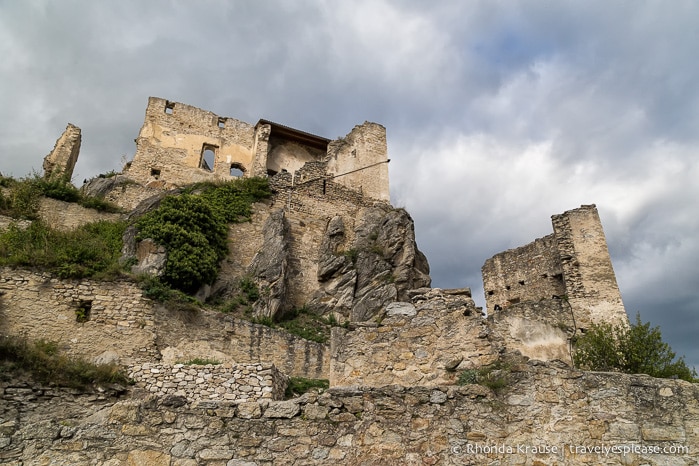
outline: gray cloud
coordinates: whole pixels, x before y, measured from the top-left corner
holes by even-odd
[[[694,50],[699,38],[699,5],[688,0],[669,3],[549,2],[449,1],[425,2],[304,0],[298,2],[154,1],[90,2],[0,2],[0,152],[2,172],[20,176],[38,168],[69,120],[83,129],[83,146],[75,181],[117,168],[131,155],[149,94],[187,103],[250,122],[264,117],[331,138],[345,134],[356,124],[369,120],[383,123],[388,130],[393,202],[407,208],[415,218],[419,246],[428,253],[436,286],[470,286],[480,294],[480,266],[487,257],[550,233],[550,215],[590,203],[598,204],[627,311],[659,325],[674,348],[699,368],[699,351],[693,343],[699,294],[697,261],[699,257],[698,184],[699,69]]]

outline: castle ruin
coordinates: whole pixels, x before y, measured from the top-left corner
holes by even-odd
[[[143,399],[113,402],[103,423],[91,410],[73,426],[42,418],[42,408],[30,404],[45,391],[0,385],[0,397],[22,412],[0,432],[0,459],[60,458],[77,465],[86,458],[100,458],[115,466],[134,464],[282,464],[299,460],[304,464],[367,464],[381,457],[399,464],[461,464],[461,449],[480,442],[542,443],[576,445],[598,441],[622,443],[638,440],[667,444],[676,439],[691,444],[699,439],[694,392],[683,381],[653,380],[645,376],[585,373],[572,369],[571,340],[595,323],[628,324],[596,206],[585,205],[552,217],[553,233],[524,246],[494,255],[482,267],[487,316],[474,304],[470,289],[432,289],[427,260],[417,247],[412,220],[405,210],[390,207],[385,128],[372,122],[357,126],[345,137],[334,141],[261,119],[254,125],[179,103],[151,97],[134,158],[120,175],[88,181],[82,191],[116,202],[130,214],[108,214],[120,219],[146,211],[177,188],[200,181],[225,181],[240,177],[267,177],[273,197],[254,205],[251,222],[228,225],[228,257],[222,261],[219,277],[200,296],[229,293],[232,281],[246,275],[266,291],[255,311],[272,318],[298,307],[345,324],[333,327],[328,343],[317,342],[204,307],[192,313],[147,299],[130,276],[112,280],[58,278],[45,271],[6,267],[0,269],[0,334],[58,341],[66,352],[99,362],[114,361],[126,367]],[[45,198],[38,216],[51,225],[65,230],[106,217],[100,212]],[[512,384],[502,395],[477,384],[455,385],[459,373],[478,370],[503,359],[512,356]],[[70,126],[57,144],[75,157],[47,156],[46,172],[72,173],[79,145]],[[289,376],[329,380],[330,391],[282,401]],[[531,465],[531,456],[487,455],[470,457],[479,465],[496,458]],[[563,455],[546,464],[591,464],[599,457]],[[45,439],[27,435],[39,421],[59,430]],[[92,441],[95,422],[109,439],[104,449]],[[181,361],[215,358],[221,365],[185,366]],[[679,413],[678,402],[694,407]],[[261,430],[251,435],[250,421]],[[0,226],[14,221],[0,218]]]
[[[370,198],[389,201],[388,161],[385,128],[375,123],[366,122],[357,126],[345,137],[334,141],[262,119],[254,125],[229,117],[223,117],[195,107],[158,98],[150,97],[144,123],[136,140],[137,150],[127,174],[134,180],[147,186],[170,187],[210,180],[227,180],[242,176],[268,177],[285,172],[293,175],[309,162],[321,163],[325,169],[321,179],[333,180]]]

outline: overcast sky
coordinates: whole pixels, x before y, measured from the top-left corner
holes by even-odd
[[[265,1],[0,1],[0,172],[20,177],[38,169],[69,121],[83,129],[83,145],[73,182],[122,167],[132,157],[149,95],[181,102],[253,123],[262,117],[329,138],[340,137],[365,120],[382,123],[388,131],[392,204],[407,208],[415,219],[418,245],[429,257],[434,287],[472,287],[477,304],[484,305],[480,268],[490,256],[553,232],[549,216],[593,202],[598,206],[627,313],[660,326],[667,342],[699,370],[699,136],[699,2],[577,1],[335,1],[325,0]]]

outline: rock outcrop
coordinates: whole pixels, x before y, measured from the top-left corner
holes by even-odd
[[[318,279],[320,286],[310,303],[310,307],[321,313],[335,312],[354,322],[366,321],[374,317],[387,304],[396,301],[409,301],[407,290],[430,286],[429,266],[425,257],[418,249],[415,241],[413,221],[405,210],[382,205],[360,209],[352,236],[354,240],[348,243],[343,218],[338,215],[329,221],[321,245],[318,262]],[[349,244],[343,251],[339,248],[344,244]]]

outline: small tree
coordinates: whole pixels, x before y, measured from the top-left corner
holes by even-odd
[[[627,327],[622,325],[613,326],[607,323],[595,324],[581,337],[575,343],[574,359],[576,366],[589,370],[606,371],[619,371],[627,373],[642,373],[657,377],[669,378],[674,377],[693,382],[697,377],[697,373],[686,365],[683,356],[676,360],[676,355],[668,344],[662,341],[662,337],[659,327],[650,328],[650,323],[641,323],[640,315],[636,314],[636,322]]]

